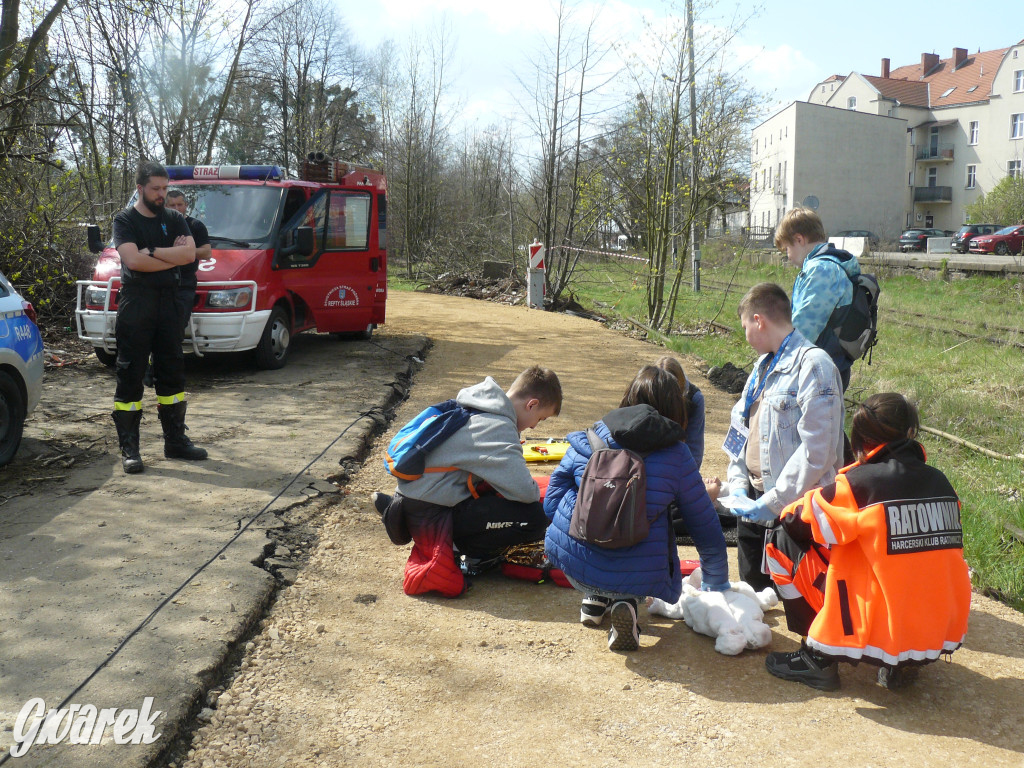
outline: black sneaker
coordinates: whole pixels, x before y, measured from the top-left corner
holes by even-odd
[[[877,683],[882,687],[891,690],[898,690],[907,687],[917,679],[919,671],[918,666],[901,666],[897,667],[883,666],[879,668],[877,675]]]
[[[402,504],[393,504],[393,496],[375,491],[370,497],[375,509],[381,517],[383,524],[392,543],[401,546],[407,544],[413,539],[402,513]]]
[[[771,674],[782,679],[799,682],[818,690],[831,691],[839,689],[840,685],[837,662],[830,662],[802,644],[799,651],[787,653],[779,652],[768,653],[765,663],[766,669]]]
[[[586,625],[596,627],[600,626],[612,602],[610,598],[593,595],[586,595],[581,602],[580,622]]]
[[[378,514],[383,517],[392,500],[392,496],[378,492],[371,493],[371,499]]]
[[[471,577],[478,576],[499,566],[505,559],[500,555],[487,558],[479,558],[467,556],[462,556],[458,560],[460,568],[464,575]]]
[[[635,602],[631,600],[617,600],[611,604],[610,613],[612,626],[609,631],[608,642],[609,650],[618,651],[634,651],[639,649],[639,640],[640,630],[637,618],[637,607]]]

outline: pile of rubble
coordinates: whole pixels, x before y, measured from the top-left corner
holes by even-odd
[[[444,273],[428,283],[425,288],[428,292],[494,301],[511,305],[522,303],[525,299],[526,287],[522,280],[515,276],[496,279]]]
[[[717,387],[731,394],[740,394],[743,390],[749,373],[731,363],[727,362],[723,365],[710,368],[707,373],[708,379]]]

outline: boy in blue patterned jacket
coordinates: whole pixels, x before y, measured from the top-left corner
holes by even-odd
[[[813,210],[797,206],[784,216],[777,229],[774,242],[776,247],[786,251],[788,259],[801,269],[794,282],[792,294],[792,324],[807,339],[828,352],[840,373],[844,393],[848,389],[853,361],[843,352],[835,335],[827,327],[829,319],[835,309],[849,305],[853,298],[853,281],[860,273],[859,261],[847,251],[834,248],[827,241],[822,220]]]

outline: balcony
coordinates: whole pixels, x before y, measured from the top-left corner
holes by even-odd
[[[931,186],[927,187],[914,187],[914,203],[952,203],[952,187],[948,186]]]
[[[916,157],[917,162],[924,164],[951,163],[954,158],[954,146],[951,144],[940,144],[936,146],[927,145],[917,148]]]

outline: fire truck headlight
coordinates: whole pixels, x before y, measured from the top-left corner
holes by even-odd
[[[250,288],[233,288],[229,290],[219,291],[210,291],[206,297],[206,305],[212,309],[242,309],[248,306],[253,297],[253,290]]]
[[[252,289],[248,287],[243,288],[209,291],[206,303],[209,308],[220,309],[232,309],[248,307],[251,302],[252,296]]]
[[[104,306],[107,296],[107,288],[98,286],[90,286],[85,289],[84,300],[86,305],[95,306]]]

